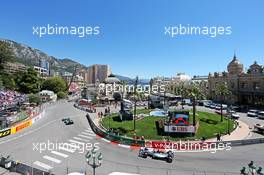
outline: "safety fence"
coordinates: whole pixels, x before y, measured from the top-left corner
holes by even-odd
[[[89,114],[86,115],[86,116],[89,123],[91,127],[94,132],[95,133],[101,137],[102,137],[112,142],[125,145],[138,146],[145,146],[145,142],[146,141],[142,140],[133,139],[121,136],[116,135],[110,132],[105,131],[96,126],[96,125],[92,120]]]
[[[32,125],[44,116],[44,112],[43,107],[38,107],[38,108],[29,113],[24,113],[20,115],[25,115],[24,118],[24,120],[16,123],[17,124],[14,124],[10,127],[0,130],[0,138],[5,137],[11,134],[14,134]]]

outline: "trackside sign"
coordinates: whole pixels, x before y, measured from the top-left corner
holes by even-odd
[[[1,130],[0,133],[0,138],[3,137],[7,136],[11,134],[11,129],[7,128],[9,129]]]

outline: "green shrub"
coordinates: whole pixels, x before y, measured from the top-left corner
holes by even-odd
[[[60,91],[57,93],[57,97],[58,99],[62,99],[66,98],[66,93],[62,91]]]

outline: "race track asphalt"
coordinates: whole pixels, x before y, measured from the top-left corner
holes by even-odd
[[[221,151],[214,153],[207,152],[191,153],[176,153],[173,163],[169,164],[164,161],[138,158],[138,151],[133,151],[129,149],[110,144],[96,137],[92,132],[85,116],[86,113],[73,107],[73,102],[60,101],[51,105],[45,109],[45,116],[34,125],[19,132],[13,135],[0,139],[0,154],[5,156],[10,155],[14,159],[37,168],[45,170],[50,169],[52,173],[60,175],[72,172],[87,172],[87,174],[92,174],[92,169],[87,164],[85,158],[86,151],[91,148],[90,146],[96,143],[100,147],[99,151],[103,153],[103,165],[96,169],[96,175],[106,175],[112,172],[123,172],[134,173],[144,175],[165,175],[180,174],[184,175],[203,174],[221,175],[226,174],[240,174],[240,169],[248,164],[253,159],[257,165],[264,166],[263,150],[264,152],[264,144],[234,147],[229,151]],[[46,150],[42,152],[36,149],[37,145],[47,143],[85,143],[88,148],[82,152],[82,149],[71,153],[69,149],[59,150]],[[60,120],[65,117],[69,117],[74,120],[74,125],[66,125]]]

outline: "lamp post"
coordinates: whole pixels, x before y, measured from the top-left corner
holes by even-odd
[[[136,132],[136,110],[137,100],[136,96],[138,83],[138,76],[137,76],[135,81],[134,90],[134,118],[133,116],[134,122],[134,132]]]
[[[248,168],[244,167],[241,169],[240,174],[243,175],[264,175],[264,172],[262,171],[262,167],[259,167],[257,170],[257,167],[254,163],[254,161],[252,161],[248,164]]]
[[[85,156],[88,166],[89,164],[93,169],[93,175],[95,175],[95,169],[101,166],[102,162],[102,153],[99,153],[95,151],[95,147],[93,147],[93,148],[90,152],[89,150]]]
[[[229,106],[227,109],[227,120],[228,120],[227,122],[228,124],[227,128],[228,132],[227,130],[229,136],[230,134],[230,120],[232,116],[232,106]]]

